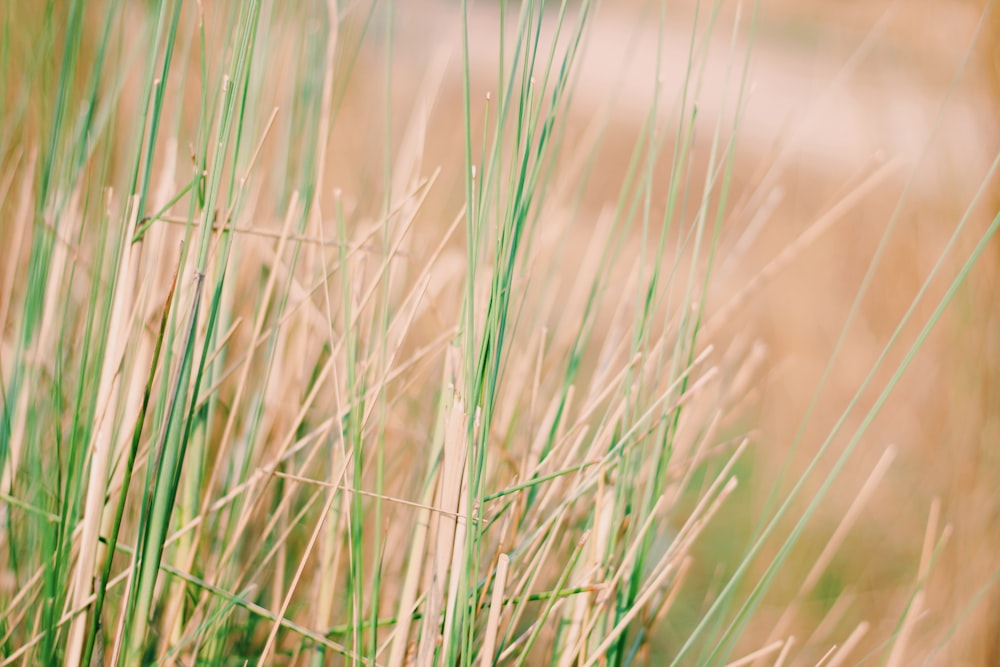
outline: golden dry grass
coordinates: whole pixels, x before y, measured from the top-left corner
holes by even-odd
[[[227,274],[217,337],[198,319],[194,340],[211,340],[212,396],[192,447],[201,464],[185,463],[150,642],[163,660],[226,652],[191,644],[192,632],[217,614],[231,614],[233,646],[269,663],[306,664],[312,644],[359,648],[371,635],[344,626],[353,556],[364,553],[365,614],[375,599],[395,622],[379,636],[380,664],[428,664],[453,641],[448,605],[459,605],[469,517],[496,522],[477,555],[485,581],[477,599],[483,662],[516,654],[538,632],[529,662],[567,646],[561,664],[592,664],[618,635],[606,616],[611,594],[628,576],[645,529],[658,535],[634,611],[620,627],[651,632],[642,654],[652,665],[672,655],[741,558],[757,522],[794,484],[848,405],[934,264],[998,149],[988,88],[991,52],[981,46],[953,93],[946,92],[980,18],[980,6],[928,2],[909,12],[882,1],[853,6],[763,2],[753,64],[763,95],[749,99],[700,338],[691,362],[666,373],[684,313],[666,310],[638,354],[630,346],[640,285],[658,258],[636,231],[624,240],[620,263],[602,266],[613,207],[650,101],[608,87],[649,78],[633,8],[604,3],[565,121],[567,138],[512,286],[517,300],[492,421],[482,435],[468,399],[463,302],[467,265],[460,53],[453,5],[397,3],[390,102],[384,80],[386,48],[377,23],[362,43],[354,75],[343,81],[328,69],[303,93],[307,63],[326,62],[320,20],[274,8],[260,94],[252,100],[260,148],[238,211],[230,265],[221,265],[222,234],[211,235],[207,264],[182,251],[186,205],[154,225],[114,263],[92,266],[101,237],[85,210],[107,207],[110,220],[128,220],[127,196],[82,177],[61,211],[46,311],[27,351],[18,353],[32,235],[57,223],[33,209],[43,116],[29,115],[0,162],[0,356],[5,384],[22,354],[38,392],[54,390],[59,372],[77,372],[89,287],[121,276],[109,305],[105,363],[86,387],[96,396],[95,429],[90,475],[109,477],[108,498],[120,495],[127,452],[164,312],[171,313],[175,355],[205,286]],[[997,383],[996,248],[993,244],[899,383],[815,514],[730,656],[747,664],[859,664],[868,655],[891,664],[994,664],[998,655],[996,500]],[[666,487],[637,526],[622,511],[619,488],[651,489],[643,466],[602,465],[624,425],[653,430],[641,414],[661,402],[686,406],[674,430]],[[173,119],[152,169],[150,212],[159,210],[192,176],[188,144],[198,142],[197,49],[174,65],[191,78],[171,78],[165,117]],[[842,447],[995,212],[996,197],[981,204],[915,316],[833,446]],[[103,490],[95,485],[72,540],[68,611],[88,603],[109,526]],[[3,494],[32,484],[32,448],[73,415],[30,411],[23,396],[13,415]],[[495,7],[482,3],[473,20],[473,137],[483,136],[486,94],[495,78]],[[0,561],[9,647],[41,640],[16,631],[38,617],[39,583],[4,556]],[[127,139],[141,110],[141,72],[129,71],[110,134],[109,181],[118,183],[130,160]],[[517,490],[471,508],[466,494],[474,435],[490,445],[483,477],[496,492],[577,466],[532,490]],[[107,657],[126,651],[122,597],[131,551],[114,558],[115,585],[104,614]],[[562,373],[577,335],[587,326],[587,288],[602,280],[612,296],[598,305],[578,376],[567,391]],[[330,135],[312,136],[288,103],[310,94],[322,97]],[[710,163],[712,123],[699,127],[686,181],[698,188]],[[316,148],[322,157],[316,192],[291,195],[302,161],[287,158]],[[827,379],[823,372],[875,254],[880,261]],[[787,534],[836,456],[828,455],[777,533]],[[205,3],[209,43],[227,43],[224,4]],[[145,427],[132,484],[145,475],[160,428]],[[123,45],[142,37],[146,8],[128,4]],[[711,52],[726,60],[734,11],[727,5]],[[619,41],[641,54],[627,77],[607,50]],[[141,497],[130,496],[121,544],[133,547]],[[700,275],[706,256],[678,253],[676,275]],[[361,34],[361,17],[348,14],[337,33],[341,49]],[[779,549],[772,540],[750,566],[746,592]],[[481,307],[495,272],[484,268],[472,284]],[[926,156],[923,142],[942,103],[947,112]],[[189,383],[177,366],[157,369],[157,381]],[[361,506],[368,523],[359,544],[349,536]],[[691,12],[684,6],[669,16],[686,36]],[[667,184],[671,145],[652,172]],[[88,621],[80,614],[65,642],[74,647]],[[651,193],[654,220],[666,207],[664,188]],[[843,68],[866,42],[873,46],[855,70]],[[365,443],[360,473],[348,433]],[[525,596],[554,590],[573,592],[524,604]],[[561,636],[539,618],[561,619],[569,630]],[[216,76],[228,55],[209,48]],[[715,83],[708,81],[704,107],[711,118]],[[187,7],[183,30],[193,30],[198,12]],[[880,251],[882,236],[894,214],[899,223]],[[687,283],[663,289],[676,304]],[[802,103],[782,104],[805,86]],[[684,246],[671,236],[667,256]]]

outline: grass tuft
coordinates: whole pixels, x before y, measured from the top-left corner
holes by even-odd
[[[789,154],[780,151],[757,181],[745,174],[761,3],[693,2],[682,32],[669,2],[624,9],[582,0],[424,4],[427,34],[413,45],[414,8],[394,2],[72,2],[0,7],[0,216],[0,665],[286,664],[419,665],[656,665],[907,664],[958,643],[958,628],[997,580],[992,571],[952,618],[928,631],[936,578],[954,540],[946,503],[930,492],[918,536],[878,604],[849,560],[859,534],[868,529],[906,449],[877,436],[878,421],[993,242],[1000,218],[983,212],[1000,157],[992,158],[923,271],[842,404],[825,414],[819,409],[922,177],[914,168],[877,239],[827,362],[791,439],[771,441],[758,406],[776,374],[749,307],[903,171],[903,157],[855,169],[817,220],[792,230],[778,250],[756,265],[751,253],[784,196],[773,185]],[[604,27],[626,15],[640,18],[622,68],[593,102]],[[968,51],[916,162],[925,165],[972,55]],[[856,480],[850,467],[867,446],[878,450]],[[626,122],[629,94],[639,85],[642,107]]]

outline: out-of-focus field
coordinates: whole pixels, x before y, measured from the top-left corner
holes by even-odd
[[[996,212],[995,178],[978,206],[969,205],[1000,147],[991,77],[990,30],[982,4],[958,2],[765,2],[756,17],[745,111],[740,122],[732,202],[723,231],[721,264],[711,294],[711,327],[716,345],[746,337],[761,342],[766,359],[740,423],[757,434],[751,474],[735,508],[712,527],[702,553],[705,578],[731,567],[772,491],[789,489],[854,397],[963,216],[971,216],[969,227],[956,241],[965,256]],[[758,616],[747,637],[754,645],[790,632],[808,643],[809,634],[835,631],[845,638],[861,623],[871,624],[861,645],[876,650],[912,600],[918,571],[930,578],[926,597],[920,600],[910,645],[934,664],[990,665],[1000,659],[1000,604],[991,583],[1000,566],[998,424],[1000,405],[995,282],[998,254],[994,243],[879,413],[782,576],[768,612]],[[654,3],[607,2],[593,21],[574,99],[578,138],[603,126],[601,155],[583,203],[593,213],[614,200],[652,96],[659,16]],[[664,114],[675,113],[687,62],[692,21],[697,19],[706,63],[700,98],[695,170],[704,169],[718,112],[736,91],[754,3],[726,3],[709,34],[710,7],[670,2],[661,78]],[[401,7],[393,53],[402,100],[419,98],[425,69],[450,53],[440,97],[434,108],[424,161],[434,165],[460,149],[460,29],[452,3],[423,2]],[[834,442],[838,450],[854,432],[961,262],[950,259],[917,308],[916,324],[907,326]],[[494,5],[476,2],[470,19],[473,89],[484,97],[496,72],[497,17]],[[833,532],[846,531],[828,572],[790,609],[789,603]],[[365,91],[355,99],[358,125],[343,124],[344,137],[364,130]],[[878,252],[878,262],[861,297],[862,281]],[[928,547],[944,534],[944,547],[931,558]],[[821,472],[832,466],[835,453],[821,460]],[[788,455],[792,465],[779,483],[779,473]],[[816,490],[821,474],[813,474],[807,487]],[[665,630],[664,646],[678,641]],[[823,657],[802,655],[800,665]]]

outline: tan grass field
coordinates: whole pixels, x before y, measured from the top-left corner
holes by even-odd
[[[726,241],[741,252],[714,287],[720,341],[752,336],[767,355],[741,417],[762,433],[747,503],[762,505],[816,388],[861,281],[895,207],[900,206],[898,227],[889,239],[853,331],[849,330],[792,468],[802,469],[861,383],[952,230],[997,149],[986,49],[976,51],[952,93],[946,92],[968,50],[982,9],[971,3],[922,2],[917,9],[888,2],[856,4],[764,2],[752,67],[761,91],[748,104],[736,176],[737,205],[727,218]],[[994,268],[986,261],[898,387],[855,456],[787,572],[803,579],[830,536],[848,515],[853,520],[827,577],[850,586],[842,606],[814,600],[787,608],[790,586],[748,636],[764,639],[778,618],[807,635],[818,622],[824,630],[870,622],[867,647],[877,648],[909,597],[912,584],[904,573],[917,567],[928,530],[948,530],[949,539],[930,575],[928,597],[919,613],[927,629],[949,623],[996,569],[995,548],[987,542],[996,509],[990,443],[995,440],[995,347],[991,341]],[[606,5],[592,37],[593,71],[584,69],[578,96],[581,128],[602,109],[622,70],[629,71],[604,149],[603,173],[586,202],[596,210],[615,193],[629,154],[614,147],[631,143],[650,100],[643,83],[655,57],[655,26],[637,29],[632,11]],[[984,602],[935,664],[993,664],[1000,649],[1000,630],[989,602]],[[435,26],[445,35],[449,25],[435,13],[449,11],[430,3],[434,9],[414,20],[418,36]],[[727,30],[719,30],[710,53],[718,77],[729,51]],[[676,51],[682,56],[692,10],[680,9],[670,18],[677,23]],[[447,104],[439,105],[441,127],[429,134],[449,151]],[[494,15],[485,7],[478,29],[495,38]],[[974,213],[982,230],[995,207],[987,202]],[[922,653],[937,640],[933,631],[913,638]],[[433,50],[416,35],[407,44],[429,59]],[[484,48],[483,79],[495,66],[495,54]],[[747,242],[751,221],[763,227]],[[875,489],[856,505],[859,488]],[[935,115],[943,106],[944,117],[932,134]],[[765,201],[768,220],[755,219]],[[723,88],[725,82],[708,80],[707,87]],[[897,161],[886,171],[877,171],[894,157]],[[759,279],[747,298],[742,290]]]
[[[501,24],[498,2],[469,2],[467,59],[459,2],[397,0],[392,6],[263,3],[250,64],[240,70],[239,3],[184,3],[152,159],[137,159],[136,139],[149,133],[145,57],[163,58],[153,3],[116,3],[111,39],[102,43],[103,12],[83,12],[77,78],[59,85],[59,44],[72,3],[0,9],[8,41],[0,122],[0,346],[4,410],[0,548],[0,664],[131,664],[474,664],[992,665],[1000,662],[1000,494],[1000,334],[995,288],[1000,254],[990,226],[997,212],[998,7],[954,0],[746,3],[602,2],[588,19],[565,97],[553,69],[513,75],[510,97],[497,89],[502,28],[510,68],[519,7]],[[77,165],[71,129],[47,144],[60,90],[67,90],[67,128],[81,121],[90,62],[105,62],[93,139]],[[540,13],[539,58],[570,48],[580,3],[570,3],[561,37],[552,45],[559,2]],[[979,243],[987,246],[910,362],[906,352]],[[524,89],[538,119],[499,122],[500,105]],[[246,86],[235,140],[224,138],[225,94]],[[754,585],[770,584],[733,637],[722,634]],[[795,487],[795,495],[751,556],[758,534]],[[540,131],[552,98],[551,133]]]

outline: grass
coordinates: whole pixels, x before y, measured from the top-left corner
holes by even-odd
[[[931,579],[952,534],[937,503],[883,605],[858,604],[850,587],[864,579],[840,553],[867,519],[899,450],[883,447],[832,526],[823,511],[883,409],[993,240],[1000,217],[979,225],[997,161],[964,206],[911,298],[815,448],[803,444],[917,182],[915,171],[889,216],[792,443],[775,444],[780,472],[765,470],[767,436],[755,427],[753,405],[767,372],[761,345],[724,330],[741,324],[741,308],[890,175],[892,164],[866,170],[836,196],[828,211],[738,289],[718,295],[740,245],[731,243],[739,163],[759,7],[696,2],[679,95],[667,94],[662,68],[674,16],[653,2],[639,14],[658,36],[649,107],[629,139],[627,164],[610,167],[602,151],[620,143],[614,95],[580,122],[581,72],[601,9],[590,1],[452,6],[462,44],[451,60],[407,67],[394,3],[202,3],[69,0],[44,6],[9,2],[2,7],[0,97],[7,106],[0,127],[0,333],[0,463],[0,664],[376,664],[381,665],[902,664],[946,650],[996,578],[985,575],[957,613],[926,631]],[[698,106],[707,93],[709,53],[727,45],[721,109],[707,131]],[[435,161],[434,129],[443,121],[458,140]],[[497,63],[488,83],[476,63],[485,40]],[[588,199],[611,181],[621,186],[595,209]],[[476,32],[483,11],[491,14],[496,35]]]

